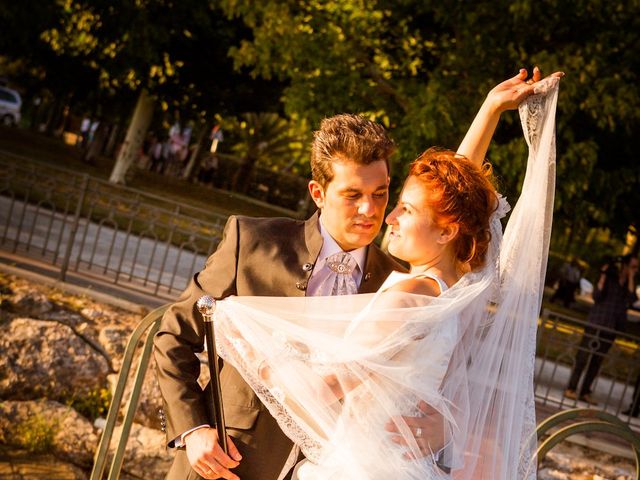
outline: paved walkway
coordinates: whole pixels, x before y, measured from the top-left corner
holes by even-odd
[[[195,272],[204,266],[207,255],[194,253],[188,249],[157,241],[147,236],[137,236],[115,228],[111,222],[105,221],[98,223],[81,219],[71,251],[69,270],[97,277],[144,291],[168,299],[177,298]],[[12,204],[9,198],[0,195],[0,248],[26,256],[61,266],[69,239],[73,218],[59,213],[53,213],[48,209],[17,201]]]
[[[628,420],[631,427],[635,430],[640,432],[640,419],[626,416],[621,413],[632,403],[633,388],[625,383],[605,377],[597,377],[592,398],[600,404],[592,407],[585,402],[568,399],[563,394],[568,383],[571,372],[569,366],[536,358],[535,394],[537,402],[548,405],[556,409],[585,408],[598,408],[617,416],[624,421]]]

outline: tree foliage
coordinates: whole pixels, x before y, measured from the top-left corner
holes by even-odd
[[[472,3],[460,0],[272,0],[261,2],[246,0],[32,0],[28,8],[7,0],[0,0],[0,20],[4,28],[0,40],[0,67],[11,72],[22,71],[24,83],[47,82],[64,98],[98,102],[106,109],[124,97],[130,111],[134,90],[146,87],[169,117],[196,118],[209,127],[214,113],[232,117],[248,111],[283,113],[288,117],[291,136],[300,139],[324,117],[341,112],[360,112],[388,126],[399,146],[394,176],[398,186],[409,161],[430,145],[456,148],[486,92],[496,83],[516,73],[518,68],[539,65],[545,73],[561,69],[568,74],[562,82],[558,118],[558,181],[556,232],[570,231],[569,240],[583,238],[590,227],[607,227],[620,239],[631,225],[640,226],[640,173],[634,149],[634,135],[639,129],[640,0],[577,0],[571,3],[558,0],[480,0]],[[525,151],[516,114],[505,114],[489,155],[500,178],[501,189],[514,201],[522,175]]]
[[[232,182],[234,190],[245,191],[248,185],[249,177],[254,166],[258,164],[280,170],[291,170],[294,164],[306,153],[308,143],[303,141],[305,132],[296,129],[287,120],[274,113],[262,113],[248,112],[238,117],[226,117],[221,124],[223,129],[229,133],[230,153],[220,155],[221,157],[231,159],[239,163],[240,167],[236,173]]]
[[[554,0],[535,2],[529,0],[464,2],[460,0],[436,1],[397,0],[372,2],[360,0],[334,1],[327,0],[252,2],[248,0],[222,0],[227,15],[241,18],[253,33],[253,38],[240,41],[231,51],[237,68],[250,67],[254,75],[288,81],[283,97],[286,113],[300,115],[315,125],[321,117],[345,111],[365,113],[389,127],[400,147],[397,172],[400,177],[407,163],[426,147],[435,144],[456,148],[486,92],[496,83],[516,73],[518,68],[538,65],[546,72],[563,69],[568,75],[562,83],[558,119],[558,166],[557,225],[579,232],[591,226],[608,226],[621,236],[638,218],[639,169],[633,150],[633,132],[638,131],[640,100],[637,87],[640,57],[640,1],[579,0],[571,3]],[[490,153],[504,191],[513,199],[523,172],[524,148],[516,115],[511,114],[505,117]]]

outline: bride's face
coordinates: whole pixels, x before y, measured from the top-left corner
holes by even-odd
[[[391,226],[388,249],[391,254],[398,258],[408,262],[413,266],[432,265],[440,260],[448,243],[451,239],[449,228],[436,225],[433,213],[427,202],[428,198],[426,188],[422,182],[414,176],[410,176],[405,183],[397,205],[391,213],[386,217],[386,223]]]

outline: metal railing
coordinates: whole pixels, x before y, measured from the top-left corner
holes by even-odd
[[[636,466],[635,479],[638,480],[640,476],[640,436],[632,431],[627,425],[614,415],[598,410],[578,408],[560,412],[539,423],[537,427],[535,436],[539,441],[539,445],[536,451],[536,459],[538,464],[552,448],[567,438],[577,434],[598,432],[611,434],[630,443],[633,452]]]
[[[115,446],[109,469],[108,480],[115,480],[119,478],[124,459],[124,454],[138,404],[143,384],[153,348],[153,338],[159,327],[162,316],[167,308],[167,304],[150,312],[140,323],[132,334],[127,344],[117,382],[98,447],[95,454],[90,480],[99,480],[103,477],[108,461],[111,443],[123,401],[130,370],[133,364],[136,351],[142,342],[142,353],[139,357],[133,386],[127,405],[123,414],[122,427]]]
[[[591,407],[606,411],[621,418],[634,429],[640,429],[640,422],[637,418],[623,414],[634,402],[635,387],[640,374],[640,337],[607,328],[589,324],[585,321],[545,309],[540,322],[537,340],[535,382],[535,397],[537,404],[559,410],[564,410],[578,406]],[[598,403],[591,405],[582,400],[566,397],[564,393],[568,386],[570,377],[576,365],[577,352],[582,352],[586,362],[578,388],[579,392],[590,363],[595,361],[601,365],[593,383],[590,399]],[[602,345],[607,341],[612,342],[609,351],[603,352]]]
[[[3,154],[0,158],[0,249],[48,263],[58,268],[61,280],[70,272],[75,272],[169,300],[185,288],[193,273],[202,268],[206,259],[220,240],[227,217],[206,210],[186,205],[135,189],[113,185],[105,181],[58,167],[30,162]]]

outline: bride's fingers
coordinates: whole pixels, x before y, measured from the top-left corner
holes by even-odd
[[[536,65],[533,70],[533,73],[532,78],[533,82],[537,82],[540,81],[541,77],[541,72],[540,70]]]
[[[533,81],[535,79],[531,79],[526,83],[530,85],[532,89],[527,96],[536,93],[535,90],[539,83],[544,81],[550,78],[554,77],[559,79],[565,76],[564,72],[559,71],[552,74],[551,74],[541,80],[538,78],[537,80]]]
[[[565,73],[561,71],[557,71],[545,78],[552,77],[554,77],[561,78],[565,76]]]
[[[522,68],[521,67],[518,74],[502,83],[501,85],[508,87],[512,86],[516,86],[520,84],[526,79],[528,74],[526,69]]]
[[[565,73],[561,71],[557,71],[547,76],[542,79],[538,78],[541,76],[539,75],[537,79],[531,79],[535,81],[533,82],[531,83],[537,83],[541,81],[543,81],[549,78],[554,77],[561,78],[565,76]]]
[[[422,400],[421,400],[418,405],[419,410],[424,414],[427,415],[436,414],[440,415],[439,414],[438,410],[433,407],[426,402]]]

